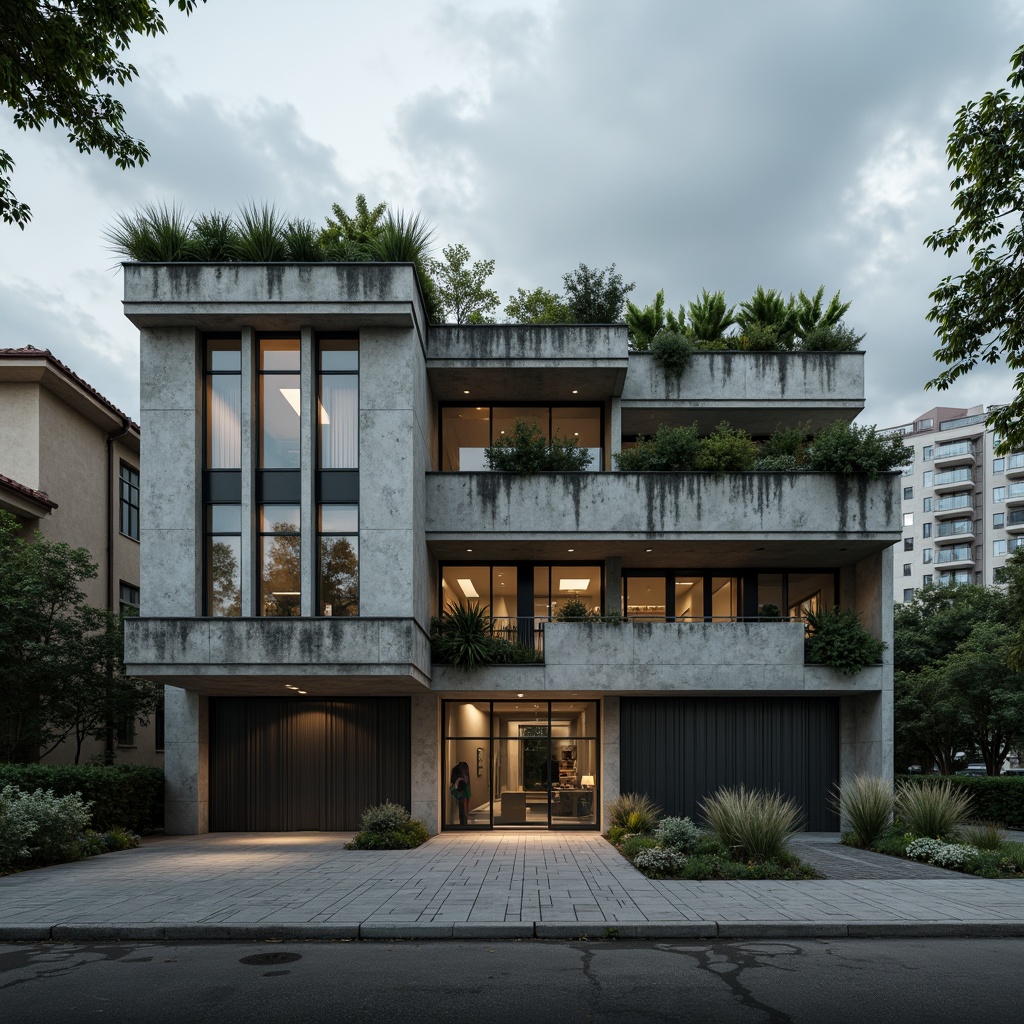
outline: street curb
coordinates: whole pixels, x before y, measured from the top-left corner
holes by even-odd
[[[490,922],[406,922],[371,920],[363,922],[229,923],[160,923],[0,924],[0,942],[54,942],[251,941],[352,940],[375,941],[400,940],[520,940],[527,939],[601,941],[630,940],[722,940],[842,938],[1001,938],[1024,937],[1024,921],[754,921]]]

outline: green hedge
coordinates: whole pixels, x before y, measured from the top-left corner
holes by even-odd
[[[997,822],[1005,827],[1024,828],[1024,776],[956,776],[944,777],[933,775],[900,775],[898,780],[924,785],[946,780],[969,793],[972,799],[972,819]]]
[[[163,826],[163,799],[164,781],[162,769],[148,766],[126,765],[99,766],[88,765],[0,764],[0,789],[9,784],[27,792],[39,789],[53,791],[57,797],[79,792],[85,800],[92,802],[92,829],[104,831],[114,828],[125,828],[141,834],[153,831]]]

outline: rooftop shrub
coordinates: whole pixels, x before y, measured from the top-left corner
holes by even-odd
[[[913,458],[913,450],[905,445],[900,434],[880,434],[875,426],[861,426],[838,420],[815,435],[809,449],[808,462],[811,470],[843,474],[866,473],[874,477],[880,473],[892,471],[904,465]]]
[[[805,644],[805,661],[809,664],[821,664],[846,675],[853,675],[870,665],[879,663],[887,644],[871,635],[861,623],[859,615],[854,609],[823,605],[817,612],[808,612],[806,616],[809,632]]]
[[[574,439],[564,438],[556,434],[548,440],[535,423],[525,420],[516,420],[509,432],[486,449],[484,453],[487,466],[493,470],[523,474],[552,471],[582,471],[587,469],[593,460],[593,456],[587,448],[580,447]]]
[[[694,346],[689,337],[683,332],[668,330],[659,332],[650,344],[650,350],[654,358],[667,374],[676,377],[681,376],[689,362]]]
[[[695,466],[697,470],[719,473],[748,471],[754,468],[758,455],[758,446],[744,430],[732,427],[723,420],[711,434],[700,440],[695,459]]]
[[[688,471],[695,468],[700,439],[697,424],[689,426],[670,427],[664,425],[660,426],[653,437],[639,437],[634,447],[614,454],[617,469],[624,471]]]

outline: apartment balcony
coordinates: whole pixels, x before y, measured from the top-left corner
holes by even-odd
[[[935,447],[933,454],[933,464],[936,470],[946,470],[958,467],[972,467],[977,463],[974,445],[970,442],[959,442],[953,444]]]
[[[1014,535],[1018,535],[1024,533],[1024,510],[1011,511],[1006,517],[1005,524],[1006,532]]]
[[[965,545],[961,548],[943,548],[937,553],[934,564],[939,571],[946,571],[973,567],[975,562],[973,545]]]
[[[972,514],[974,506],[974,495],[973,490],[966,493],[940,496],[934,503],[932,514],[935,519],[942,520],[961,518],[966,514]]]
[[[1024,453],[1015,453],[1007,457],[1005,464],[1005,475],[1008,480],[1016,480],[1024,478]]]
[[[1018,508],[1024,505],[1024,481],[1009,484],[1007,488],[1005,502],[1007,508]]]
[[[798,543],[827,542],[834,550],[837,541],[868,542],[880,550],[901,537],[899,477],[892,473],[875,479],[818,473],[568,473],[517,474],[476,472],[426,474],[426,534],[432,548],[439,556],[464,558],[472,544],[528,544],[600,541],[604,545],[648,541],[763,543],[781,541]]]
[[[971,543],[975,540],[974,523],[973,519],[947,521],[939,524],[939,528],[932,537],[934,544],[939,545],[945,545]]]
[[[696,693],[856,693],[882,690],[883,666],[871,666],[849,677],[822,666],[804,664],[804,624],[799,622],[716,622],[678,623],[626,621],[619,622],[546,623],[544,630],[544,664],[520,666],[496,666],[464,673],[442,665],[434,665],[431,689],[467,691],[485,690],[571,693],[584,685],[587,689],[610,693],[686,691]]]
[[[208,693],[258,695],[283,695],[289,685],[312,694],[344,692],[346,686],[372,685],[382,694],[423,692],[430,679],[430,638],[414,619],[393,618],[171,618],[141,617],[125,619],[125,665],[129,674]]]
[[[935,474],[933,480],[933,488],[936,494],[954,493],[974,484],[973,472],[972,468],[959,468]]]
[[[815,432],[837,419],[851,420],[864,406],[863,353],[805,353],[727,352],[694,352],[681,376],[667,375],[650,353],[631,353],[621,398],[623,434],[653,434],[660,424],[687,425],[696,421],[703,432],[708,432],[725,418],[755,434],[769,434],[781,424],[810,423]]]
[[[444,401],[462,401],[475,398],[488,401],[517,400],[564,402],[605,399],[621,394],[629,365],[628,336],[625,326],[527,325],[446,326],[431,326],[427,343],[427,372],[434,398]]]

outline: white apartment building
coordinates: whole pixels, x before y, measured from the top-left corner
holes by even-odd
[[[911,601],[916,589],[931,583],[969,583],[992,585],[995,572],[1024,540],[1024,451],[1001,456],[994,453],[1000,437],[985,426],[986,412],[983,405],[968,408],[934,407],[910,423],[889,428],[902,434],[906,444],[914,450],[914,462],[904,467],[902,482],[902,542],[894,554],[894,597],[899,602]]]

